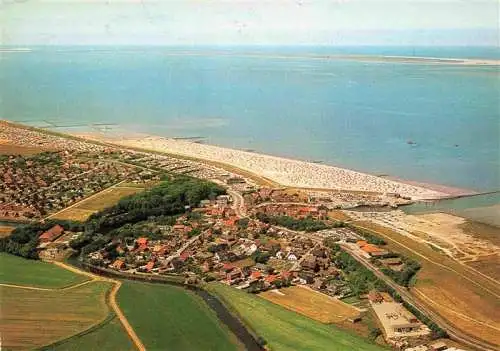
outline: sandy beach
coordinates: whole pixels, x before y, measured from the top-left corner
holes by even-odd
[[[110,137],[104,134],[95,134],[91,136],[87,134],[85,137],[117,144],[122,146],[181,155],[226,164],[265,177],[282,185],[292,187],[329,189],[386,193],[396,193],[416,200],[440,198],[449,195],[446,193],[382,178],[372,175],[337,167],[262,154],[197,143],[185,140],[179,140],[153,136],[137,137]]]

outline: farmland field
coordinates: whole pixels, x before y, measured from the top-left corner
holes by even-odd
[[[117,186],[103,191],[99,193],[81,201],[74,206],[57,213],[53,218],[69,220],[85,221],[92,214],[98,211],[102,210],[115,204],[123,197],[137,193],[144,190],[144,188],[138,187],[121,187]]]
[[[89,279],[85,276],[73,273],[49,263],[34,260],[30,260],[4,253],[0,253],[0,283],[6,284],[23,285],[45,288],[59,288],[83,282]]]
[[[117,298],[118,304],[147,349],[154,350],[170,349],[175,350],[235,350],[239,348],[235,337],[218,320],[215,314],[199,297],[184,289],[177,287],[125,281],[119,291]]]
[[[318,321],[322,323],[339,323],[348,319],[360,315],[359,311],[351,306],[343,302],[330,297],[324,294],[314,291],[310,289],[298,286],[280,289],[279,292],[273,291],[268,291],[257,295],[263,298],[274,303]]]
[[[88,334],[78,337],[72,338],[66,342],[51,348],[51,351],[78,351],[83,350],[88,351],[113,350],[128,351],[135,350],[134,346],[128,337],[119,320],[116,317],[108,323],[96,330]]]
[[[274,351],[289,350],[320,350],[351,351],[384,350],[379,346],[372,344],[367,340],[346,331],[341,331],[335,327],[318,322],[299,314],[286,309],[257,296],[217,283],[209,283],[207,289],[222,299],[226,305],[238,314],[246,324],[250,326],[252,330],[267,341],[269,348]]]
[[[500,344],[500,308],[499,285],[481,274],[473,271],[468,267],[432,249],[428,246],[417,242],[387,228],[368,222],[355,222],[363,228],[373,230],[386,240],[388,248],[420,262],[421,268],[417,274],[415,283],[409,291],[423,303],[429,306],[448,321],[465,332],[495,344]]]
[[[2,298],[2,318],[0,324],[2,332],[2,347],[11,350],[23,350],[37,348],[71,336],[87,329],[103,320],[109,314],[105,299],[106,294],[112,283],[95,281],[70,289],[46,291],[2,286],[0,290]]]

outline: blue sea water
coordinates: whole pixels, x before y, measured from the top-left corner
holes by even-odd
[[[48,122],[64,124],[115,123],[128,130],[175,137],[204,136],[208,143],[309,160],[315,160],[372,173],[484,191],[500,189],[500,82],[497,67],[392,63],[318,59],[309,55],[351,54],[500,59],[498,48],[405,48],[387,47],[335,48],[331,47],[201,48],[194,49],[159,47],[139,48],[39,47],[30,52],[2,53],[0,61],[0,118],[48,127]]]

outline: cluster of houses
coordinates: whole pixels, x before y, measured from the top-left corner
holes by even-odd
[[[208,164],[201,162],[176,158],[164,155],[155,155],[96,144],[77,139],[70,139],[25,128],[20,128],[0,120],[0,139],[5,140],[14,145],[36,148],[49,151],[29,157],[17,156],[5,156],[0,158],[0,219],[11,220],[20,220],[37,219],[73,204],[87,196],[123,180],[127,182],[141,183],[158,180],[161,173],[187,174],[198,178],[216,180],[232,188],[246,191],[254,189],[254,184],[249,180]]]
[[[68,151],[62,152],[47,152],[28,157],[18,156],[11,156],[4,158],[0,161],[0,218],[19,220],[33,218],[39,218],[47,214],[64,208],[80,200],[89,195],[102,190],[136,173],[135,168],[119,163],[112,163],[96,160],[87,153],[85,158]]]
[[[137,166],[155,173],[164,172],[175,174],[180,174],[189,175],[201,179],[205,179],[216,180],[236,190],[243,191],[254,189],[254,185],[247,179],[235,175],[222,169],[202,162],[179,158],[175,158],[167,155],[157,155],[134,151],[114,149],[101,157],[110,157],[119,161]]]
[[[101,145],[90,143],[74,138],[67,138],[53,134],[44,133],[33,129],[21,128],[4,121],[0,121],[0,140],[8,141],[9,144],[26,147],[37,148],[41,150],[53,151],[62,150],[68,150],[74,152],[91,152],[98,153],[108,148]]]
[[[375,194],[337,191],[301,190],[297,190],[263,187],[255,191],[249,192],[245,195],[245,202],[252,206],[269,203],[308,204],[315,206],[320,206],[329,210],[336,209],[350,209],[362,206],[385,207],[383,206],[395,207],[412,202],[395,194]]]
[[[261,187],[254,191],[246,193],[244,196],[246,204],[253,206],[263,203],[275,202],[278,203],[303,203],[308,202],[308,196],[303,192],[286,190],[277,188]]]
[[[273,203],[271,204],[265,204],[260,206],[258,205],[253,208],[251,212],[255,214],[259,212],[273,216],[287,216],[292,217],[298,219],[302,219],[307,217],[318,220],[328,220],[328,209],[323,207],[313,206],[305,206],[290,204],[285,204]]]
[[[306,284],[313,288],[333,296],[345,296],[351,293],[349,286],[343,278],[342,272],[334,266],[330,256],[330,251],[320,243],[287,230],[283,230],[261,222],[253,218],[239,219],[231,205],[231,196],[221,195],[215,199],[201,201],[200,206],[192,209],[188,214],[178,217],[175,224],[169,226],[159,225],[162,229],[162,236],[152,236],[145,232],[138,238],[128,237],[116,239],[106,247],[88,254],[87,258],[90,263],[128,273],[177,274],[195,275],[206,280],[217,280],[240,289],[244,289],[253,292],[294,284]]]

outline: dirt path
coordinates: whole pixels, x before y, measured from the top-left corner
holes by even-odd
[[[29,286],[12,284],[0,283],[0,286],[23,289],[31,290],[46,291],[63,291],[71,289],[74,289],[79,287],[93,282],[97,280],[88,280],[83,282],[73,285],[60,288],[46,288]]]
[[[121,286],[121,281],[115,281],[116,283],[113,288],[110,294],[109,299],[110,305],[118,317],[123,326],[127,333],[134,343],[139,351],[145,351],[146,349],[144,345],[140,339],[137,335],[125,316],[122,312],[118,305],[116,301],[116,295]]]
[[[74,288],[78,286],[95,281],[103,281],[112,283],[113,287],[110,293],[109,298],[109,305],[113,310],[118,317],[129,337],[133,342],[139,351],[145,351],[146,349],[144,345],[134,330],[121,310],[116,300],[117,293],[120,288],[122,283],[120,281],[104,277],[88,272],[79,269],[73,266],[67,264],[63,262],[52,262],[56,265],[77,274],[84,275],[91,278],[91,280],[68,287],[63,289],[69,289]],[[31,288],[37,290],[59,290],[57,289]]]

